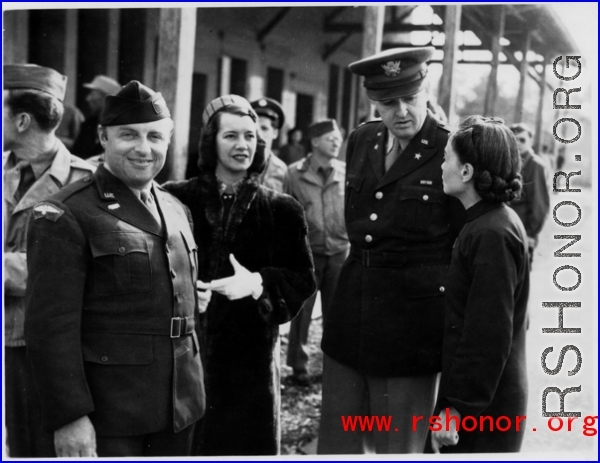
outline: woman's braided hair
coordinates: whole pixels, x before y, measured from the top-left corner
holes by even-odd
[[[460,121],[459,129],[451,138],[451,143],[461,163],[470,163],[474,169],[474,186],[476,191],[482,199],[494,202],[509,202],[519,197],[522,189],[521,174],[521,158],[519,154],[515,136],[500,118],[477,116],[469,116]]]

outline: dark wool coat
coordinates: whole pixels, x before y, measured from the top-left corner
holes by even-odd
[[[197,256],[187,208],[156,184],[152,188],[165,225],[160,226],[151,213],[126,185],[101,166],[94,175],[69,185],[34,208],[30,221],[27,246],[29,275],[26,300],[25,334],[29,357],[42,402],[45,426],[51,432],[88,414],[97,435],[117,437],[148,434],[166,430],[178,431],[194,423],[202,416],[205,403],[198,340],[193,328],[194,315],[197,311],[195,280]],[[174,323],[184,329],[176,333],[172,329]]]
[[[279,418],[280,396],[278,345],[279,325],[288,321],[298,314],[304,302],[315,290],[312,258],[307,237],[307,228],[302,207],[292,198],[259,185],[257,174],[252,174],[244,180],[237,193],[225,226],[223,226],[223,205],[214,173],[206,172],[191,180],[164,185],[167,189],[191,209],[196,240],[199,245],[199,279],[206,282],[233,275],[233,269],[228,259],[230,253],[251,272],[259,272],[263,280],[264,292],[258,300],[249,297],[232,301],[214,291],[206,313],[202,317],[200,337],[205,348],[205,382],[207,393],[207,412],[197,431],[195,446],[199,455],[264,455],[277,454],[279,450]]]
[[[442,452],[454,453],[495,452],[517,452],[520,448],[526,422],[522,420],[520,432],[516,432],[516,416],[525,416],[527,401],[527,385],[525,352],[527,307],[529,288],[529,262],[527,250],[527,237],[523,226],[516,213],[504,204],[481,201],[467,210],[467,223],[461,232],[454,248],[446,290],[446,316],[443,351],[443,368],[437,410],[453,405],[462,416],[492,416],[495,425],[497,416],[508,416],[512,423],[510,431],[460,432],[457,446],[443,447]],[[506,421],[501,421],[501,426],[506,426]]]
[[[451,247],[464,221],[464,209],[457,199],[443,194],[441,166],[449,131],[429,114],[421,128],[388,171],[384,173],[384,162],[388,131],[382,121],[373,121],[358,127],[349,137],[347,154],[345,208],[346,226],[351,245],[350,256],[342,269],[336,292],[324,326],[322,346],[324,352],[332,358],[365,374],[377,376],[408,376],[434,373],[441,370],[441,351],[443,331],[445,281],[451,257]]]

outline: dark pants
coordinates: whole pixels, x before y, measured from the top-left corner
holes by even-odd
[[[436,373],[418,376],[392,377],[375,377],[362,374],[352,368],[338,362],[325,354],[323,364],[323,381],[321,417],[318,440],[317,454],[358,454],[371,453],[384,454],[423,453],[428,433],[428,420],[434,409],[438,377]],[[380,422],[381,430],[374,424],[373,430],[361,429],[358,423],[353,432],[349,426],[345,430],[343,419],[353,419],[357,417],[391,417],[387,431],[384,423]],[[424,418],[415,422],[414,417],[420,416]]]
[[[4,371],[5,389],[5,411],[8,452],[12,458],[33,458],[56,457],[54,443],[54,434],[45,432],[42,427],[42,421],[41,402],[36,390],[30,365],[26,355],[26,347],[5,347],[5,367]]]
[[[308,362],[308,352],[307,350],[308,336],[314,305],[316,301],[317,292],[305,302],[302,310],[298,316],[292,320],[289,335],[287,357],[287,365],[297,370],[305,370]],[[347,251],[330,256],[318,254],[313,254],[317,287],[321,294],[321,301],[323,318],[325,318],[328,309],[332,300],[342,267],[348,255]]]
[[[113,437],[96,437],[97,447],[97,453],[99,457],[170,457],[189,456],[191,451],[191,446],[195,423],[176,433],[171,430],[139,436]]]

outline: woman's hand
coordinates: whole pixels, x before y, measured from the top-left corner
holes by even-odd
[[[225,296],[230,300],[237,300],[251,295],[254,299],[258,299],[262,293],[263,289],[262,284],[262,278],[258,272],[252,273],[240,264],[231,253],[229,257],[234,270],[234,276],[212,281],[206,288],[217,292]]]
[[[200,280],[198,280],[196,284],[197,285],[196,289],[197,293],[199,314],[206,312],[208,306],[213,292],[209,289],[210,285],[209,283],[205,283]]]
[[[455,408],[449,406],[450,416],[455,417],[450,423],[447,431],[447,421],[448,417],[446,414],[446,409],[442,410],[440,414],[442,430],[438,431],[431,431],[431,442],[434,453],[440,453],[440,448],[443,446],[449,446],[458,444],[459,438],[458,432],[456,429],[456,424],[460,423],[461,415]]]

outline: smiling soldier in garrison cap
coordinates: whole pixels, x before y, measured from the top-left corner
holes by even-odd
[[[114,96],[108,96],[100,120],[99,138],[105,150],[105,162],[93,175],[71,185],[34,208],[28,236],[30,283],[27,288],[27,311],[25,331],[29,354],[42,403],[46,431],[54,432],[57,455],[66,456],[188,456],[195,422],[203,415],[205,402],[198,342],[194,329],[196,312],[200,309],[196,291],[197,253],[187,208],[153,181],[164,164],[174,124],[163,97],[137,81],[132,81]]]
[[[258,120],[259,136],[266,142],[265,154],[267,158],[265,170],[261,176],[261,184],[262,184],[278,192],[283,192],[283,186],[284,180],[287,170],[287,165],[273,153],[272,148],[273,142],[278,138],[280,129],[282,128],[285,122],[285,115],[282,107],[276,100],[266,97],[254,101],[250,104],[258,116]]]
[[[4,65],[3,96],[3,208],[5,225],[4,240],[4,307],[5,352],[4,371],[6,402],[5,412],[8,450],[11,458],[54,457],[53,434],[44,432],[41,427],[41,408],[26,355],[24,332],[25,290],[28,281],[27,264],[28,251],[26,245],[27,225],[35,204],[69,184],[89,175],[94,168],[82,160],[72,155],[55,134],[63,115],[63,103],[67,82],[67,77],[50,68],[34,65]]]
[[[426,424],[412,429],[412,416],[430,416],[433,411],[437,373],[441,370],[441,353],[444,316],[444,282],[451,256],[451,247],[463,221],[462,205],[443,193],[441,166],[449,133],[427,110],[429,86],[427,63],[434,51],[433,47],[408,49],[392,49],[350,64],[349,69],[364,78],[363,86],[382,119],[362,124],[350,134],[347,151],[345,217],[351,249],[324,324],[322,347],[324,352],[323,399],[318,449],[319,454],[362,453],[370,450],[379,453],[423,453],[427,432]],[[345,432],[340,424],[340,415],[371,415],[392,416],[394,432],[376,433]]]

